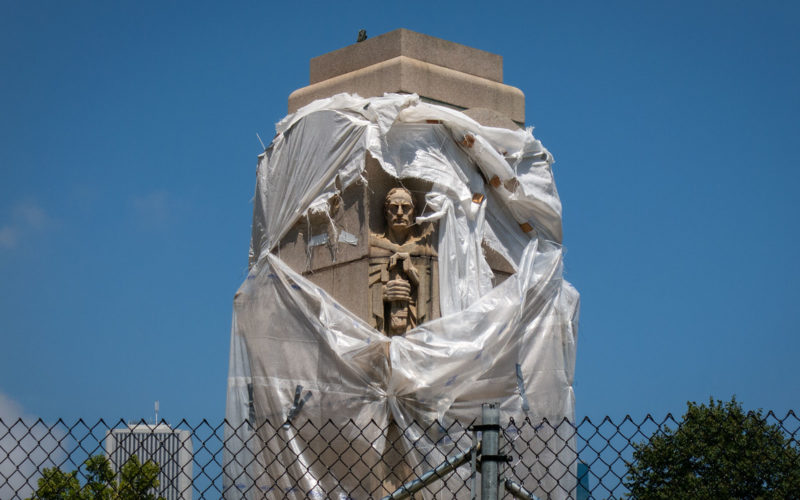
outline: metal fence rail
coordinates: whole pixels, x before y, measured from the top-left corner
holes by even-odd
[[[644,443],[667,426],[676,428],[679,420],[669,414],[662,418],[649,415],[640,420],[627,416],[618,421],[607,417],[598,422],[585,418],[580,423],[533,421],[486,422],[414,425],[426,432],[438,434],[440,443],[447,443],[446,453],[425,454],[421,466],[396,477],[387,478],[392,487],[385,486],[384,478],[372,477],[373,483],[384,481],[382,488],[348,492],[350,498],[382,498],[388,492],[391,498],[413,498],[417,491],[434,498],[481,498],[480,473],[494,478],[503,498],[530,498],[533,491],[541,498],[564,496],[579,499],[622,498],[627,492],[624,482],[636,443]],[[116,435],[114,443],[120,443],[119,429],[133,429],[127,422],[86,421],[49,423],[21,419],[14,421],[0,421],[0,499],[28,499],[37,488],[44,472],[56,468],[66,473],[74,472],[78,483],[85,488],[90,474],[84,463],[92,456],[112,457],[108,436]],[[169,467],[162,463],[158,494],[168,499],[211,499],[244,497],[248,477],[224,477],[223,455],[230,450],[225,439],[237,431],[227,421],[212,423],[204,420],[196,424],[183,420],[177,423],[156,425],[141,422],[135,427],[145,434],[129,452],[164,462],[172,460]],[[327,422],[321,427],[309,426],[303,432],[323,432],[333,437],[330,446],[315,451],[320,460],[329,460],[356,476],[377,474],[357,463],[357,450],[348,450],[355,460],[329,455],[348,446],[346,436],[368,431],[387,437],[399,430],[379,429],[373,421],[362,427],[351,421],[343,426]],[[800,418],[792,411],[781,418],[770,411],[764,417],[768,424],[776,426],[796,445],[800,436]],[[324,498],[324,494],[312,491],[293,491],[289,489],[255,492],[254,498],[281,498],[285,496]],[[281,441],[285,424],[265,422],[257,435]],[[566,456],[578,457],[571,463],[560,463],[564,446],[570,447]],[[267,477],[274,483],[291,484],[293,477]],[[180,441],[169,441],[169,434],[182,432]],[[493,428],[498,435],[495,449],[490,435]],[[175,442],[183,453],[182,459],[175,452]],[[162,436],[149,443],[146,435]],[[398,447],[395,451],[401,455],[409,452]],[[123,464],[111,463],[116,472]],[[445,481],[447,474],[458,480]],[[170,455],[162,454],[167,448],[169,442]],[[291,450],[290,442],[281,444]]]

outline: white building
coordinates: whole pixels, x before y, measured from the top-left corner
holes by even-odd
[[[131,424],[126,428],[114,429],[107,431],[105,445],[106,455],[115,471],[119,471],[133,454],[143,463],[149,460],[157,463],[160,468],[159,483],[156,493],[168,500],[192,500],[192,477],[193,449],[190,431],[174,429],[163,423],[157,425],[141,424]]]

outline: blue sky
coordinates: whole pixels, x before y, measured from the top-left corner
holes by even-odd
[[[47,419],[150,418],[154,399],[167,420],[223,419],[233,294],[245,277],[258,139],[274,136],[274,124],[285,115],[288,93],[308,83],[308,59],[354,42],[361,27],[372,36],[403,27],[503,55],[505,82],[525,91],[527,122],[556,158],[554,169],[564,208],[566,277],[583,293],[575,385],[578,417],[681,413],[687,400],[738,397],[747,408],[799,409],[800,297],[798,171],[800,124],[800,4],[792,2],[517,2],[407,2],[3,2],[0,6],[0,391],[0,401],[18,413]]]

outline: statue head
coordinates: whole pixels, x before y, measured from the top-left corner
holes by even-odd
[[[414,222],[414,206],[411,194],[406,188],[398,187],[390,190],[385,198],[384,211],[387,224],[387,232],[395,236],[405,239],[411,226]]]

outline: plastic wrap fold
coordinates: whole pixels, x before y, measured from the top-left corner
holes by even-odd
[[[577,291],[562,278],[561,207],[551,171],[552,156],[529,131],[484,127],[456,110],[421,102],[416,95],[390,95],[368,99],[342,94],[310,104],[278,123],[276,139],[259,158],[248,276],[235,296],[226,415],[230,425],[225,462],[226,498],[337,498],[378,496],[407,477],[424,472],[447,456],[469,447],[466,438],[442,440],[434,429],[479,418],[481,402],[498,402],[504,419],[559,422],[574,419],[573,380],[579,299]],[[441,317],[424,323],[403,335],[389,338],[343,307],[328,293],[281,260],[273,250],[297,220],[326,211],[330,200],[352,184],[365,182],[365,156],[373,156],[387,174],[399,180],[422,179],[430,183],[424,219],[438,223],[438,283]],[[548,477],[560,478],[577,460],[569,432],[516,457],[511,467],[540,468],[547,455],[560,471],[550,470]],[[495,288],[482,245],[488,246],[512,265],[515,272]],[[546,479],[539,485],[526,485],[530,490],[549,491],[551,499],[570,495],[569,486]],[[447,479],[449,490],[468,496],[463,469]],[[339,234],[336,245],[348,240]],[[393,448],[405,451],[392,457]]]

